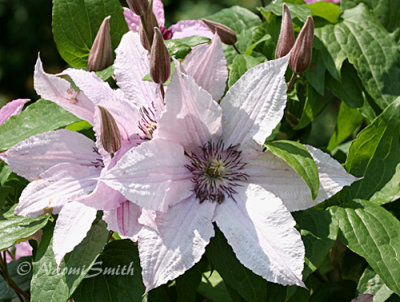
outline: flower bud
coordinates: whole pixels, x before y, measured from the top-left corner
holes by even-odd
[[[146,50],[150,50],[151,48],[152,43],[154,35],[154,27],[158,27],[158,23],[156,18],[152,10],[153,10],[153,0],[150,0],[146,11],[144,15],[141,16],[141,21],[139,30],[140,36],[140,40],[142,45]]]
[[[159,28],[155,27],[154,30],[154,37],[152,46],[151,50],[150,67],[150,74],[154,82],[159,84],[163,84],[169,79],[170,73],[170,56],[167,47],[166,48],[162,34]]]
[[[88,71],[99,71],[104,69],[109,66],[113,63],[113,55],[111,39],[110,30],[110,25],[109,21],[110,19],[110,15],[103,20],[95,39],[92,47],[89,54],[88,61]]]
[[[312,56],[312,47],[314,35],[314,25],[313,20],[311,16],[309,16],[300,33],[298,36],[291,52],[289,64],[290,68],[297,73],[302,73],[306,71],[310,64]]]
[[[121,135],[117,124],[114,118],[108,110],[101,106],[98,106],[101,116],[101,143],[106,151],[112,155],[116,152],[121,148]]]
[[[291,17],[290,12],[286,4],[284,2],[283,6],[283,10],[280,33],[277,45],[275,54],[275,58],[277,59],[284,56],[289,53],[293,46],[295,42],[295,40],[292,20]]]
[[[213,33],[217,33],[220,38],[222,42],[228,45],[234,45],[237,41],[237,37],[235,32],[230,28],[224,25],[217,22],[212,21],[203,19],[202,21],[204,22]]]
[[[148,6],[148,0],[126,0],[127,3],[129,7],[135,14],[140,16],[144,15],[147,10]]]

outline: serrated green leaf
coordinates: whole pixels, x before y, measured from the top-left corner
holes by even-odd
[[[248,301],[265,301],[267,296],[267,282],[261,277],[255,274],[240,263],[237,259],[232,249],[219,229],[216,229],[216,235],[211,240],[206,249],[206,254],[213,268],[217,270],[222,277],[225,283],[239,293],[241,297]]]
[[[310,209],[305,211],[295,212],[293,214],[299,229],[306,249],[305,262],[305,268],[303,272],[303,278],[304,280],[322,264],[329,251],[335,243],[338,231],[338,226],[336,222],[329,211],[321,211],[313,209]]]
[[[398,98],[380,115],[367,127],[361,132],[351,145],[345,167],[349,173],[358,177],[363,177],[363,179],[352,184],[348,191],[348,196],[350,200],[355,198],[370,199],[379,204],[387,203],[399,198],[400,186],[400,144],[399,140],[400,126],[400,98]]]
[[[52,102],[43,100],[42,99],[29,106],[18,115],[10,117],[10,119],[0,126],[0,150],[6,150],[13,146],[17,143],[34,135],[48,131],[51,131],[68,125],[75,122],[80,121],[77,117],[66,111],[56,104]]]
[[[351,108],[346,105],[343,101],[340,106],[335,129],[328,144],[327,150],[331,151],[344,141],[358,129],[361,125],[363,118],[359,111],[356,109]]]
[[[270,152],[271,152],[276,156],[282,159],[300,175],[309,187],[311,191],[313,200],[317,197],[319,190],[319,182],[318,169],[312,157],[305,147],[299,143],[292,141],[281,140],[279,141],[267,142],[266,146]]]
[[[29,238],[46,225],[49,218],[48,214],[35,218],[16,216],[15,217],[13,213],[15,206],[1,216],[0,217],[0,251],[5,250],[24,240]]]
[[[398,277],[400,274],[400,260],[399,256],[400,246],[400,221],[382,207],[375,204],[369,201],[357,201],[344,208],[334,206],[331,210],[336,220],[343,235],[345,243],[350,250],[365,258],[374,271],[378,274],[388,287],[398,294],[400,294],[400,280]]]
[[[324,44],[334,61],[338,72],[340,71],[342,63],[346,58],[354,66],[365,89],[373,98],[377,105],[382,109],[392,102],[400,93],[400,87],[393,79],[400,78],[400,70],[398,63],[400,56],[398,46],[394,39],[371,13],[365,5],[360,4],[355,8],[347,10],[343,13],[343,21],[335,25],[328,25],[315,29],[315,34]]]
[[[141,301],[145,290],[142,280],[140,262],[137,247],[129,240],[119,240],[108,243],[102,253],[91,270],[88,275],[78,288],[73,297],[76,302],[93,302],[102,301],[115,302],[119,301],[134,302]],[[118,267],[121,269],[117,272]]]
[[[52,10],[53,20],[52,25],[54,38],[59,52],[64,60],[73,67],[80,68],[86,68],[89,52],[98,30],[105,17],[111,16],[110,23],[111,39],[114,50],[117,47],[121,39],[122,35],[128,31],[128,27],[124,18],[122,6],[118,0],[53,0],[53,12]]]
[[[373,294],[373,302],[384,302],[392,295],[393,291],[389,289],[381,279],[378,274],[375,273],[371,268],[372,267],[367,267],[364,271],[359,281],[357,288],[357,292],[361,294]]]
[[[21,289],[26,292],[29,291],[30,286],[30,282],[32,275],[31,269],[32,256],[22,257],[12,262],[8,263],[8,272],[11,278],[17,285]],[[6,281],[0,275],[0,300],[7,299],[12,299],[17,297],[17,296],[14,290],[8,287]]]
[[[67,301],[95,262],[98,256],[102,250],[107,240],[108,232],[104,221],[100,220],[94,222],[85,239],[69,253],[64,257],[58,272],[52,247],[53,232],[54,224],[49,224],[45,229],[40,244],[34,258],[33,265],[33,276],[31,284],[31,301],[43,302],[41,301],[54,302]]]
[[[233,61],[228,80],[228,87],[231,87],[246,71],[260,63],[259,62],[259,61],[253,57],[245,54],[241,54],[236,56]]]
[[[328,21],[332,23],[337,23],[339,20],[340,12],[340,8],[339,6],[332,3],[325,2],[323,1],[319,1],[321,2],[316,2],[311,4],[305,5],[305,6],[311,10],[313,16],[315,16],[323,18]]]

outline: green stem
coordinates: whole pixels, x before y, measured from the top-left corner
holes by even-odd
[[[233,45],[232,45],[235,50],[238,54],[241,54],[239,50],[234,43]]]
[[[295,72],[293,72],[290,80],[289,85],[288,83],[287,93],[290,91],[296,79],[297,75],[297,73]]]

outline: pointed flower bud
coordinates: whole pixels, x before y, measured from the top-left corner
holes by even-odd
[[[275,58],[277,59],[284,56],[289,53],[293,46],[295,42],[295,38],[294,34],[293,25],[289,9],[285,3],[283,5],[283,10],[280,33],[276,49]]]
[[[148,0],[126,0],[127,3],[129,7],[135,14],[140,16],[144,15],[147,10],[148,6]]]
[[[110,15],[103,20],[95,39],[92,47],[89,54],[88,61],[88,71],[99,71],[104,69],[109,66],[113,63],[113,55],[111,39],[110,30],[110,25],[109,21],[110,19]]]
[[[141,17],[141,21],[139,30],[140,36],[140,40],[142,45],[146,50],[150,50],[151,48],[152,43],[154,35],[154,27],[158,27],[158,23],[156,18],[153,12],[153,0],[150,0],[147,9],[143,15]]]
[[[311,16],[309,16],[300,33],[298,36],[291,52],[289,64],[290,68],[297,73],[302,73],[306,71],[310,64],[312,56],[312,47],[314,35],[314,25],[313,20]]]
[[[237,41],[237,37],[235,32],[230,28],[224,25],[217,22],[212,21],[203,19],[202,21],[204,22],[213,33],[217,33],[220,38],[222,42],[228,45],[234,45]]]
[[[170,73],[170,56],[166,47],[164,41],[161,31],[155,27],[154,30],[154,37],[152,46],[151,50],[150,67],[150,74],[154,82],[159,84],[163,84],[169,79]]]
[[[117,124],[114,118],[108,110],[101,106],[98,106],[101,116],[101,143],[106,151],[112,155],[116,152],[121,148],[121,135]]]

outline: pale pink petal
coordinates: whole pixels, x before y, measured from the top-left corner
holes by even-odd
[[[61,210],[57,219],[53,237],[53,250],[58,268],[60,266],[61,262],[65,255],[73,250],[86,236],[91,227],[93,222],[96,218],[97,210],[86,206],[78,202],[68,202]]]
[[[351,302],[373,302],[373,295],[371,294],[359,294],[357,298],[351,300]]]
[[[281,159],[268,152],[260,153],[258,157],[248,162],[244,172],[250,176],[249,181],[260,185],[280,198],[289,211],[303,210],[312,207],[334,195],[344,187],[349,185],[358,179],[353,176],[348,174],[341,164],[332,158],[327,154],[311,146],[306,146],[317,165],[319,171],[320,187],[318,197],[313,202],[310,189],[299,175]]]
[[[232,247],[239,261],[245,266],[268,281],[288,285],[295,285],[304,286],[302,279],[302,272],[304,264],[305,249],[299,233],[295,228],[295,221],[280,199],[257,185],[251,184],[241,190],[235,197],[236,201],[229,199],[220,204],[216,209],[215,220],[218,226],[224,234],[228,242]]]
[[[159,139],[154,139],[130,150],[119,160],[115,167],[108,171],[101,179],[101,180],[114,189],[119,191],[129,200],[145,208],[154,210],[165,211],[173,204],[181,201],[192,194],[191,174],[185,166],[189,162],[181,145]]]
[[[166,110],[159,121],[158,132],[159,136],[168,140],[175,141],[185,147],[185,151],[200,147],[206,143],[212,138],[220,137],[222,132],[221,122],[222,118],[222,110],[209,93],[197,85],[191,77],[181,73],[179,61],[175,61],[175,71],[171,82],[166,93],[166,102],[168,105]]]
[[[94,103],[87,98],[82,92],[75,91],[70,83],[66,80],[58,76],[45,73],[40,59],[39,57],[35,65],[34,78],[34,87],[36,91],[42,98],[53,102],[64,108],[66,110],[74,114],[78,117],[87,121],[93,125]]]
[[[29,180],[35,180],[42,172],[55,165],[64,162],[79,164],[83,166],[93,166],[101,156],[96,151],[94,142],[85,136],[77,132],[62,129],[56,131],[48,132],[36,135],[20,142],[4,153],[0,154],[0,158],[5,161],[14,172],[19,175],[24,177]]]
[[[116,209],[109,211],[104,211],[103,220],[108,224],[108,230],[113,231],[118,233],[121,238],[125,238],[137,241],[137,235],[142,227],[138,220],[141,213],[141,208],[135,204],[131,202],[126,200]]]
[[[156,107],[162,101],[157,91],[159,86],[153,82],[147,81],[143,81],[143,78],[150,73],[150,64],[147,50],[145,50],[141,44],[139,34],[132,32],[128,32],[123,36],[119,46],[116,50],[116,59],[113,67],[117,81],[118,86],[122,89],[126,98],[138,107],[145,106],[150,107],[154,101]]]
[[[173,35],[173,39],[181,39],[186,37],[195,36],[203,36],[207,37],[211,39],[213,37],[213,33],[210,30],[202,21],[198,20],[182,20],[171,26],[169,29],[172,30]]]
[[[200,260],[211,237],[214,236],[214,229],[211,221],[215,211],[216,203],[206,202],[200,204],[196,198],[191,198],[181,203],[174,206],[166,213],[159,213],[156,219],[156,223],[160,232],[158,232],[145,226],[139,234],[139,252],[143,281],[148,291],[178,277]]]
[[[23,108],[25,104],[25,103],[29,101],[29,99],[17,99],[8,103],[0,109],[0,125],[4,123],[6,121],[12,116],[14,116],[18,114]]]
[[[13,259],[7,252],[6,255],[6,261],[9,262],[16,260],[22,257],[28,256],[32,256],[32,248],[28,241],[24,241],[15,245],[15,259]]]
[[[197,84],[210,93],[215,100],[219,100],[223,95],[225,90],[228,74],[227,63],[223,51],[221,42],[217,34],[215,34],[212,40],[211,44],[205,44],[195,47],[182,63],[182,66],[187,74],[193,77]]]
[[[34,217],[39,216],[47,212],[51,212],[57,214],[66,203],[73,201],[91,192],[95,187],[97,181],[96,179],[100,173],[99,169],[92,167],[87,167],[80,165],[68,163],[62,163],[52,167],[41,174],[38,179],[31,182],[22,192],[18,205],[15,210],[15,215]]]
[[[128,8],[124,7],[123,10],[124,17],[129,29],[135,32],[139,32],[140,24],[140,17],[133,12],[133,11]]]
[[[163,4],[161,0],[154,0],[153,3],[153,12],[156,17],[157,20],[160,27],[164,26],[165,24],[164,8]]]
[[[288,64],[289,55],[276,60],[272,60],[261,64],[254,67],[248,71],[230,88],[225,97],[221,100],[221,105],[224,111],[223,123],[224,141],[226,146],[240,144],[242,150],[246,149],[245,145],[250,145],[261,151],[263,142],[272,132],[283,116],[287,96],[286,93],[287,88],[284,75]]]

